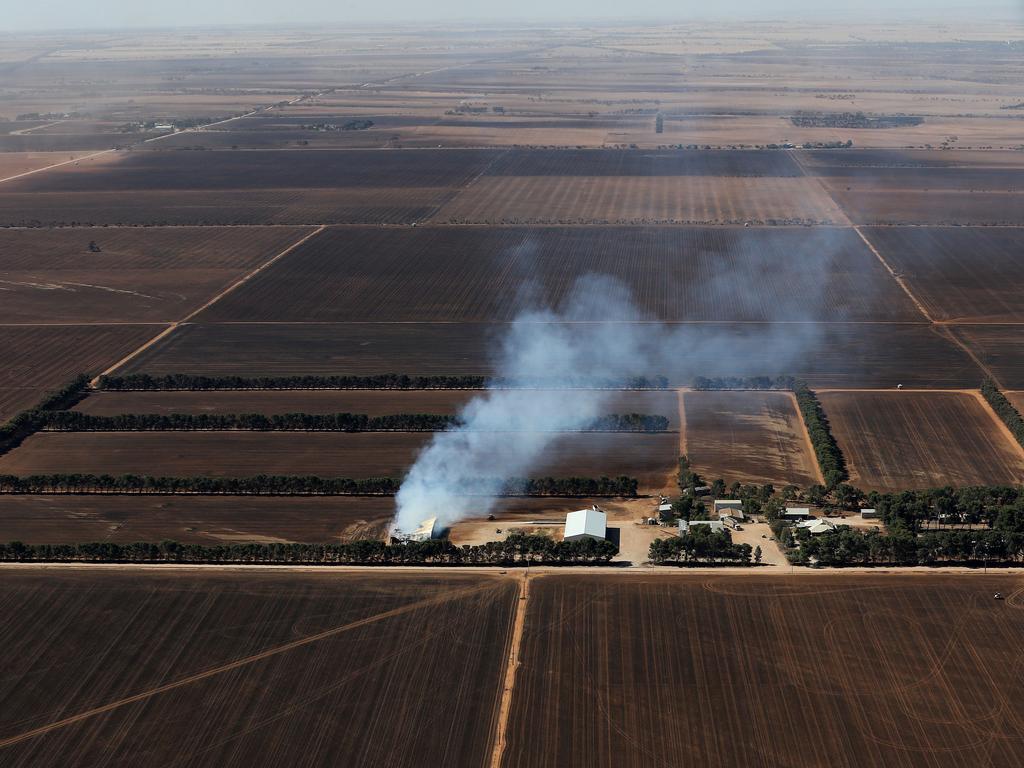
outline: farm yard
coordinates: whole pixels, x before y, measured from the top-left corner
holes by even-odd
[[[1024,481],[1024,453],[1009,435],[1005,435],[995,417],[979,397],[972,393],[932,392],[851,392],[819,391],[819,396],[848,464],[852,483],[860,488],[887,491],[948,485],[997,484],[1017,485]]]
[[[895,765],[950,768],[989,761],[995,748],[1004,764],[1021,763],[1021,688],[1011,671],[1017,668],[1013,639],[1024,627],[1019,602],[1004,605],[989,598],[997,590],[1020,597],[1020,576],[809,575],[788,577],[702,575],[628,578],[591,574],[546,576],[532,580],[504,763],[507,768],[550,766],[632,767],[685,763],[717,768],[785,764],[870,768]],[[736,724],[727,734],[709,724],[715,713],[727,713]],[[761,639],[730,652],[738,638],[755,634]]]
[[[28,570],[6,573],[0,585],[0,602],[18,618],[0,629],[8,671],[0,685],[0,695],[6,703],[0,721],[0,743],[4,764],[16,768],[49,764],[82,766],[104,761],[233,766],[288,763],[295,758],[296,739],[301,737],[308,765],[483,765],[490,754],[509,629],[516,593],[512,580],[490,575],[345,575],[306,574],[154,573]]]
[[[820,482],[814,456],[811,450],[792,395],[787,392],[730,392],[696,391],[681,393],[685,417],[686,454],[697,472],[706,479],[722,478],[728,483],[774,483],[778,488],[790,484],[805,487]]]

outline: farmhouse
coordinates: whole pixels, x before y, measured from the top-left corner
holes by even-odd
[[[595,505],[589,509],[575,511],[567,514],[563,537],[565,541],[581,540],[587,538],[602,540],[606,538],[607,526],[607,515]]]
[[[835,530],[838,526],[833,521],[826,519],[815,519],[811,519],[802,521],[797,523],[796,528],[805,530],[812,535],[816,535],[830,532]]]
[[[725,523],[720,520],[696,520],[690,521],[680,520],[678,529],[680,535],[686,534],[696,527],[701,526],[706,526],[712,531],[719,531],[725,529]]]
[[[720,518],[725,514],[729,514],[742,518],[742,507],[743,505],[741,500],[727,499],[716,499],[713,503],[713,510],[716,516]]]

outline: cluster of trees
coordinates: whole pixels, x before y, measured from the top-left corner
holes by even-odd
[[[919,116],[895,115],[869,116],[862,112],[844,112],[840,113],[810,113],[798,114],[791,117],[792,125],[799,127],[813,127],[871,129],[893,128],[919,125],[924,122],[924,118]]]
[[[137,475],[102,475],[63,473],[25,476],[0,475],[0,494],[99,494],[110,495],[133,494],[258,495],[394,495],[402,483],[400,478],[329,478],[314,476],[261,475],[245,478],[181,477],[157,477]],[[532,478],[480,478],[466,484],[460,491],[467,495],[513,496],[596,497],[633,497],[637,495],[638,482],[635,478],[620,476],[615,478],[602,477]]]
[[[887,534],[875,532],[864,533],[842,525],[832,532],[811,536],[799,529],[795,535],[801,546],[789,555],[792,561],[803,564],[815,563],[822,566],[915,565],[944,565],[1019,564],[1024,562],[1024,533],[1001,530],[951,530],[931,532],[916,536],[906,531]]]
[[[712,531],[706,526],[698,526],[686,535],[668,539],[656,539],[649,547],[649,558],[652,563],[659,565],[712,565],[719,564],[750,565],[752,556],[752,549],[749,544],[733,544],[729,531]]]
[[[0,561],[73,562],[202,563],[357,565],[381,566],[394,565],[491,565],[511,566],[535,564],[594,565],[608,562],[617,552],[615,545],[607,540],[555,541],[545,536],[512,534],[506,540],[477,545],[456,546],[446,539],[388,544],[377,540],[363,540],[340,544],[258,543],[207,545],[173,542],[119,544],[106,542],[65,545],[27,544],[19,542],[0,544]]]
[[[794,377],[788,376],[769,377],[765,376],[757,376],[755,377],[716,377],[712,378],[698,377],[694,380],[693,388],[699,390],[784,390],[791,391],[797,389],[797,383]]]
[[[848,479],[848,475],[844,457],[831,431],[830,424],[816,395],[806,384],[801,384],[795,391],[798,406],[808,432],[818,463],[827,486],[831,488]]]
[[[113,416],[99,416],[73,411],[55,411],[37,414],[37,428],[55,431],[217,431],[237,430],[258,431],[335,431],[348,432],[411,431],[440,431],[460,425],[457,416],[440,414],[401,414],[374,416],[349,413],[321,414],[296,413],[267,415],[256,413],[240,414],[124,414]],[[668,418],[659,415],[632,413],[604,415],[581,427],[580,431],[637,432],[662,432],[668,429]]]
[[[1003,394],[992,379],[986,379],[981,386],[982,394],[998,416],[1004,422],[1018,442],[1024,447],[1024,419],[1018,411]]]
[[[649,389],[666,389],[670,384],[665,376],[648,377],[644,376],[616,378],[592,377],[560,377],[508,378],[471,375],[437,376],[412,376],[400,374],[385,374],[364,376],[334,375],[281,376],[277,377],[205,376],[185,374],[171,374],[160,376],[144,374],[130,374],[122,376],[102,376],[97,383],[98,389],[116,391],[155,390],[181,390],[324,389],[396,389],[403,390],[436,389],[533,388]]]
[[[1008,486],[971,486],[959,488],[950,487],[885,494],[869,493],[865,497],[868,504],[877,510],[881,519],[890,530],[905,530],[914,535],[926,528],[930,520],[945,525],[985,525],[1024,533],[1024,493],[1020,488]]]

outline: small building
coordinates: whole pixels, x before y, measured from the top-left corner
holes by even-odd
[[[807,520],[812,519],[812,516],[809,508],[803,507],[786,507],[784,513],[783,511],[782,519],[789,521]]]
[[[657,511],[658,511],[659,515],[670,515],[672,512],[672,504],[667,502],[659,504]]]
[[[860,511],[861,519],[876,519],[880,518],[880,513],[874,508],[865,508]]]
[[[817,519],[813,518],[811,519],[802,521],[797,523],[797,528],[805,530],[812,535],[816,535],[830,532],[837,529],[837,524],[830,520],[826,519]]]
[[[716,516],[720,518],[724,514],[730,514],[738,516],[743,520],[743,515],[742,510],[743,504],[742,500],[728,499],[717,499],[713,501],[713,510]]]
[[[741,525],[744,519],[731,515],[723,515],[720,519],[724,526],[733,530],[742,530]]]
[[[158,123],[153,126],[153,131],[166,132],[174,132],[174,125],[167,123]]]
[[[440,537],[441,529],[439,526],[437,517],[431,517],[421,522],[418,528],[407,536],[408,541],[426,541]]]
[[[563,537],[565,541],[579,540],[587,538],[598,540],[605,540],[607,532],[607,515],[595,505],[588,509],[575,511],[567,513]]]
[[[694,520],[690,521],[680,520],[678,528],[680,535],[685,535],[695,528],[701,526],[706,526],[712,531],[716,531],[725,530],[725,523],[721,520]]]

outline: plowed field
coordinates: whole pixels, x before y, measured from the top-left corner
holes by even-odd
[[[838,443],[846,458],[852,484],[865,490],[896,491],[904,489],[987,484],[1019,484],[1024,481],[1024,459],[1019,448],[1002,431],[990,411],[979,398],[970,393],[922,393],[894,392],[818,392]]]
[[[967,765],[1024,764],[1024,697],[1016,639],[1024,629],[1021,577],[905,576],[699,576],[628,578],[612,576],[546,576],[532,580],[504,763],[505,768],[640,768],[691,765],[707,768],[746,768],[750,766],[829,766],[833,768],[956,768]],[[1004,602],[991,600],[995,590],[1013,596]],[[724,718],[726,729],[708,722]]]
[[[239,767],[256,765],[365,766],[483,765],[489,757],[516,591],[513,580],[483,575],[424,576],[181,572],[161,574],[134,569],[121,572],[23,570],[3,574],[0,602],[11,615],[0,630],[6,670],[0,684],[0,760],[11,768],[47,765],[141,764]]]

